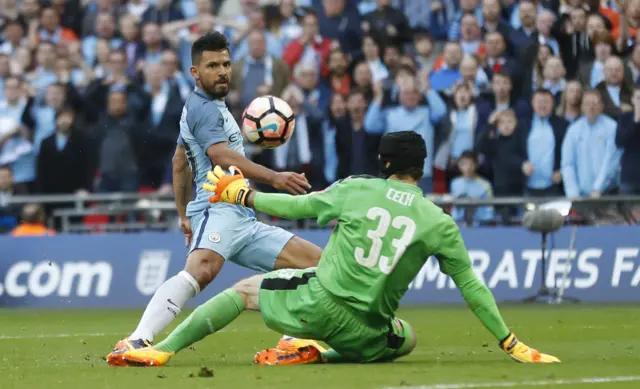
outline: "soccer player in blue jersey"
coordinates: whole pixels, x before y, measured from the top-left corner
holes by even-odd
[[[189,251],[184,270],[163,283],[154,294],[134,332],[128,337],[119,341],[113,351],[106,357],[110,365],[120,365],[118,355],[127,350],[148,346],[154,339],[180,312],[186,301],[202,290],[217,276],[226,259],[245,267],[264,272],[285,268],[302,269],[315,266],[321,255],[321,248],[282,229],[258,222],[252,209],[224,203],[211,204],[208,199],[210,194],[201,187],[215,164],[227,169],[232,166],[239,168],[247,178],[259,181],[293,194],[303,194],[311,187],[303,175],[291,172],[276,172],[250,161],[244,156],[243,137],[224,100],[228,92],[232,74],[230,54],[226,37],[214,31],[193,42],[191,72],[197,85],[185,103],[180,123],[180,136],[173,160],[174,194],[182,229],[185,234]],[[197,186],[196,199],[190,202],[192,176]]]

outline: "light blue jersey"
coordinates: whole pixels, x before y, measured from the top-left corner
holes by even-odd
[[[188,97],[184,106],[180,123],[180,137],[177,142],[184,146],[197,189],[196,198],[187,205],[187,216],[191,217],[200,213],[205,209],[211,206],[208,199],[211,194],[202,188],[202,184],[206,182],[208,173],[212,168],[212,163],[206,151],[212,145],[223,142],[228,142],[229,147],[243,155],[245,154],[242,135],[234,118],[223,101],[213,99],[197,87]]]
[[[207,153],[207,149],[217,143],[226,142],[230,148],[244,155],[243,137],[237,124],[223,101],[213,99],[200,89],[196,87],[186,100],[180,123],[180,136],[177,142],[184,146],[189,164],[197,187],[196,198],[187,205],[187,215],[190,219],[194,236],[189,252],[198,249],[212,250],[224,258],[244,267],[264,272],[273,270],[275,262],[281,251],[293,235],[289,232],[277,227],[267,225],[257,221],[254,213],[251,209],[226,203],[210,204],[208,200],[211,193],[204,190],[202,185],[207,179],[207,173],[214,167]]]

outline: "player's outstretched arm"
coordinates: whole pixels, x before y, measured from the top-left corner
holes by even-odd
[[[551,355],[543,354],[519,341],[506,325],[500,313],[492,293],[478,278],[472,270],[467,251],[459,231],[453,219],[448,219],[441,232],[441,243],[436,253],[442,272],[451,276],[469,307],[476,316],[498,341],[500,347],[516,361],[527,363],[546,363],[561,362],[558,358]]]
[[[222,142],[212,145],[206,150],[209,157],[214,164],[220,166],[224,169],[234,166],[241,170],[246,177],[250,179],[259,181],[270,185],[277,189],[286,191],[292,194],[305,194],[311,187],[304,175],[291,172],[277,172],[255,163],[250,160],[243,155],[231,149],[226,142]]]
[[[227,175],[219,165],[207,174],[209,182],[203,185],[205,190],[216,193],[209,198],[211,203],[224,202],[246,206],[273,216],[281,217],[290,219],[317,218],[320,224],[325,224],[329,221],[338,217],[345,197],[345,184],[338,183],[323,191],[301,196],[294,196],[283,194],[271,194],[261,193],[247,187],[243,174],[240,170],[233,166],[228,167],[232,175]]]

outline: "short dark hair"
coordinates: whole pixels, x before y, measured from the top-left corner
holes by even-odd
[[[473,161],[475,163],[474,164],[478,165],[478,158],[476,154],[473,150],[465,150],[467,151],[463,151],[459,158],[459,160],[465,159],[469,159]]]
[[[193,65],[200,63],[202,55],[205,51],[215,51],[213,52],[229,51],[229,43],[226,37],[222,34],[215,31],[205,34],[199,38],[193,43],[191,51],[191,59]]]
[[[545,88],[539,88],[535,90],[534,95],[535,96],[536,94],[545,95],[553,99],[554,99],[554,96],[550,90]]]
[[[493,73],[492,80],[497,76],[502,76],[500,77],[508,78],[512,83],[513,85],[513,79],[510,74],[504,71],[504,70],[500,70]]]

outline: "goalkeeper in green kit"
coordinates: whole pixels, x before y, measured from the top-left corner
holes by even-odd
[[[336,183],[323,191],[301,196],[261,193],[248,188],[240,171],[228,175],[217,166],[208,176],[213,185],[206,184],[205,189],[216,193],[209,201],[221,201],[252,208],[270,215],[291,219],[317,218],[321,226],[334,219],[339,222],[323,252],[317,268],[302,270],[279,270],[245,279],[201,305],[163,341],[153,347],[126,351],[121,357],[130,366],[162,366],[179,351],[228,325],[244,310],[260,311],[267,326],[275,331],[296,337],[281,340],[277,347],[259,352],[254,358],[255,363],[267,365],[329,362],[371,362],[390,361],[409,354],[416,345],[415,333],[410,324],[394,316],[400,301],[412,281],[430,256],[435,256],[443,273],[451,276],[471,310],[496,339],[503,350],[518,362],[541,363],[561,362],[556,357],[541,353],[519,341],[504,323],[491,292],[473,273],[467,251],[455,222],[437,206],[424,197],[417,184],[422,175],[426,149],[424,141],[416,132],[406,131],[386,134],[381,140],[378,157],[383,178],[351,177]],[[332,349],[324,350],[317,342],[305,339],[313,339],[327,343]]]

